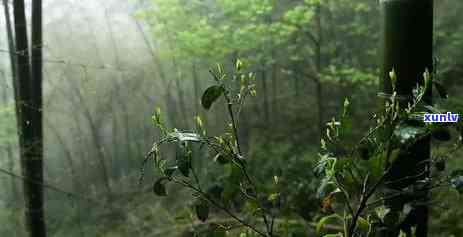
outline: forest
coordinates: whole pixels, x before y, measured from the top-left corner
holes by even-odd
[[[0,236],[13,237],[356,237],[463,237],[463,149],[463,123],[459,118],[463,113],[463,39],[463,0],[87,0],[1,0],[0,36],[0,185]]]

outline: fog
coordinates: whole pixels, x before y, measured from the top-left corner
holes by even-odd
[[[349,105],[350,132],[341,142],[351,150],[375,122],[371,115],[383,105],[378,94],[382,88],[382,57],[384,16],[379,2],[367,0],[143,0],[46,0],[42,2],[43,26],[43,161],[43,182],[35,183],[43,188],[47,236],[298,236],[323,236],[342,232],[348,222],[330,221],[323,224],[326,231],[317,226],[325,215],[349,211],[333,203],[333,209],[326,210],[326,201],[342,189],[324,190],[327,178],[314,171],[325,153],[323,145],[333,133],[326,132]],[[0,19],[0,97],[0,182],[3,188],[0,194],[0,236],[33,236],[25,219],[27,196],[23,185],[33,179],[25,176],[21,159],[16,106],[21,104],[15,96],[12,55],[20,55],[10,44],[3,3]],[[448,89],[449,99],[443,102],[435,98],[436,107],[457,113],[462,110],[461,80],[463,64],[462,3],[458,1],[434,1],[433,54],[435,78]],[[429,191],[436,205],[430,205],[429,236],[462,236],[463,230],[457,190]],[[458,158],[462,153],[433,140],[430,165],[444,157]],[[178,156],[184,145],[191,156],[191,172],[186,175]],[[25,0],[29,42],[32,28],[31,1]],[[449,174],[463,164],[458,159],[445,158]],[[373,215],[365,210],[362,218],[373,228]],[[460,126],[450,140],[461,143]],[[177,182],[167,174],[166,167],[174,167]],[[14,25],[13,1],[7,1],[11,20]],[[226,152],[233,154],[230,163],[222,164]],[[190,181],[199,185],[197,190],[181,183]],[[202,212],[204,200],[209,201],[206,218]],[[177,143],[166,145],[158,144],[163,138]],[[248,168],[243,174],[236,174],[234,164],[241,169]],[[221,90],[208,93],[206,89],[214,85]],[[348,152],[337,149],[329,155]],[[357,236],[372,236],[358,230]],[[190,132],[196,135],[183,141]],[[348,197],[355,199],[358,190]],[[220,189],[218,200],[213,194]],[[442,91],[434,89],[434,97]],[[256,230],[267,229],[265,235]],[[221,75],[229,79],[219,81]],[[202,145],[195,146],[196,138]]]

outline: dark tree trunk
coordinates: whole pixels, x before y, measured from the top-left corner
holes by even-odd
[[[11,23],[10,10],[8,0],[3,0],[4,12],[6,25],[8,45],[10,53],[10,61],[12,77],[12,84],[14,92],[14,96],[15,104],[17,126],[19,129],[21,125],[20,110],[19,87],[18,83],[17,70],[18,70],[16,65],[17,61],[17,56],[15,44],[15,38],[13,34],[12,24]],[[18,128],[18,136],[20,136],[20,131]]]
[[[412,91],[417,83],[423,84],[423,73],[426,69],[433,71],[433,56],[432,52],[433,38],[433,0],[382,0],[383,34],[382,51],[383,61],[381,74],[383,90],[386,94],[390,94],[392,90],[389,73],[393,68],[397,74],[396,90],[399,95],[412,96]],[[406,179],[402,182],[395,182],[387,187],[400,191],[412,186],[417,181],[429,177],[428,162],[422,162],[430,159],[430,137],[426,137],[417,142],[403,153],[408,155],[400,155],[391,166],[391,174],[387,178],[386,182],[401,179],[405,177],[418,177],[415,179]],[[426,204],[416,205],[401,227],[405,232],[410,233],[410,226],[416,226],[416,237],[427,237],[428,217],[428,208]],[[394,211],[402,210],[402,205],[412,201],[409,196],[384,203]],[[388,228],[382,236],[391,236],[400,230]],[[426,203],[429,195],[420,193],[420,203]],[[431,91],[429,90],[424,102],[431,103]],[[401,106],[407,106],[408,101],[404,101]]]
[[[17,74],[16,63],[16,58],[15,47],[13,31],[11,23],[10,9],[9,8],[8,0],[3,0],[4,11],[7,34],[8,46],[10,52],[9,56],[10,58],[11,70],[13,82],[14,93],[15,99],[16,99],[18,95],[17,79],[16,74]],[[19,109],[17,105],[16,107],[18,109]]]
[[[29,52],[27,32],[27,23],[25,13],[24,0],[16,0],[12,3],[14,8],[15,38],[16,51],[18,54],[16,59],[18,82],[19,105],[20,131],[20,147],[22,174],[29,179],[24,180],[25,213],[26,223],[28,228],[29,236],[34,237],[42,237],[46,236],[46,229],[44,213],[43,186],[39,184],[43,182],[43,145],[42,122],[42,25],[41,9],[42,5],[41,0],[34,0],[32,4],[32,75],[31,72],[31,65],[29,59]]]

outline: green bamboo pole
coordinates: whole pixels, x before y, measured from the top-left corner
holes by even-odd
[[[383,92],[387,94],[392,93],[391,81],[388,74],[393,68],[397,76],[396,90],[399,95],[411,97],[413,88],[419,83],[423,83],[423,74],[426,70],[433,71],[433,55],[432,51],[433,39],[433,0],[380,0],[382,12],[382,65],[381,76]],[[387,178],[386,182],[416,175],[416,179],[407,179],[389,184],[388,189],[402,190],[413,185],[417,180],[424,179],[429,176],[427,169],[427,163],[422,161],[428,160],[430,156],[430,138],[426,137],[405,151],[402,151],[397,159],[391,166],[391,171]],[[416,206],[400,227],[389,226],[380,231],[381,236],[397,236],[400,229],[404,230],[410,237],[410,227],[416,227],[416,237],[427,237],[428,221],[428,206],[425,204]],[[405,203],[409,203],[413,197],[403,196],[393,200],[386,201],[385,205],[392,209],[392,217],[402,210]],[[428,191],[420,194],[421,201],[428,201]],[[429,105],[431,101],[431,90],[424,99]],[[401,106],[406,106],[409,101],[403,101]]]

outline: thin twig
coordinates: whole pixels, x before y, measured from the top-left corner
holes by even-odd
[[[193,185],[183,180],[179,180],[174,178],[171,180],[176,183],[191,189],[199,194],[210,203],[214,206],[221,210],[241,224],[249,228],[258,234],[263,237],[268,237],[266,234],[259,230],[257,228],[246,222],[234,214],[229,210],[225,207],[224,207],[211,198],[205,193],[201,190]]]
[[[375,192],[378,187],[383,183],[389,173],[391,169],[389,167],[387,170],[381,177],[374,185],[371,189],[367,191],[366,187],[367,183],[367,180],[365,181],[360,201],[360,204],[354,216],[353,217],[352,222],[349,228],[348,235],[348,237],[352,237],[354,233],[357,223],[357,221],[361,214],[365,208],[368,200]],[[368,174],[366,179],[368,179]]]

